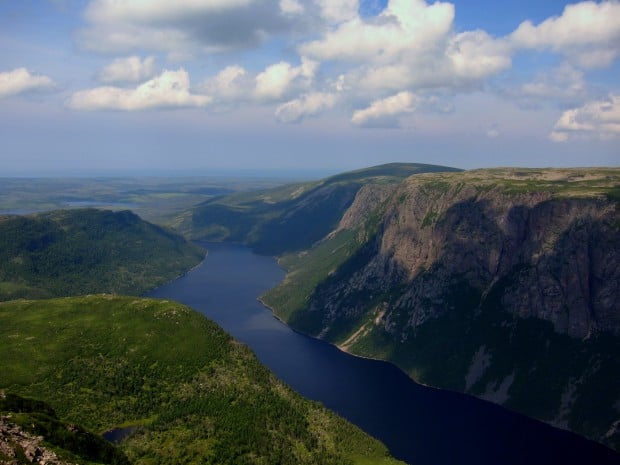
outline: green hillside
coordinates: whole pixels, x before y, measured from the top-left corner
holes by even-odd
[[[109,293],[140,294],[181,274],[200,262],[205,255],[202,249],[170,231],[141,220],[138,216],[128,211],[115,212],[90,209],[64,210],[25,216],[0,216],[0,300],[20,298],[41,298],[103,292]]]
[[[420,164],[393,163],[340,174],[317,182],[292,184],[270,189],[238,193],[213,199],[199,205],[179,218],[175,227],[182,233],[191,238],[245,243],[259,253],[274,255],[306,249],[324,237],[335,227],[361,187],[366,184],[396,184],[412,174],[432,172],[453,172],[457,169],[440,166]]]
[[[79,424],[97,433],[121,426],[138,426],[138,430],[122,443],[122,450],[133,464],[240,464],[299,464],[398,463],[389,457],[386,448],[354,426],[315,403],[305,400],[279,381],[259,363],[250,350],[235,341],[212,322],[188,308],[173,302],[129,297],[88,296],[38,301],[17,301],[0,303],[0,390],[46,401],[62,421]]]

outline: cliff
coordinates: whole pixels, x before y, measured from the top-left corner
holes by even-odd
[[[454,173],[421,174],[410,177],[395,187],[368,185],[361,189],[337,228],[322,244],[296,257],[282,260],[292,273],[282,285],[264,297],[267,303],[294,328],[338,344],[352,353],[391,360],[418,381],[440,387],[464,391],[620,448],[620,359],[620,216],[617,206],[620,178],[620,169],[527,170],[497,169]],[[312,273],[307,267],[316,269],[316,255],[328,256],[327,249],[339,258],[330,264],[328,273]],[[295,284],[306,277],[315,284],[307,294],[293,298]]]

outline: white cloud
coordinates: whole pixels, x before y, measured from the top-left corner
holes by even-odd
[[[18,68],[11,71],[3,72],[0,73],[0,98],[19,94],[32,91],[48,90],[54,87],[54,83],[52,79],[43,75],[35,75],[25,68]]]
[[[373,21],[366,21],[357,16],[338,25],[334,30],[328,31],[324,38],[303,44],[300,48],[302,54],[324,60],[347,60],[357,62],[389,63],[405,52],[420,51],[429,45],[433,46],[438,41],[445,39],[451,28],[454,15],[454,6],[446,3],[436,3],[430,6],[420,0],[391,0],[385,10]]]
[[[85,16],[90,25],[77,33],[77,39],[80,46],[88,50],[105,53],[124,53],[136,50],[154,51],[168,53],[170,59],[183,59],[201,53],[210,53],[252,48],[261,44],[270,35],[293,29],[293,25],[302,15],[287,15],[301,5],[297,0],[179,0],[174,2],[167,0],[92,0],[86,10]]]
[[[269,66],[261,73],[256,76],[256,80],[255,97],[259,100],[277,100],[283,97],[290,88],[296,84],[304,89],[309,86],[314,78],[318,66],[317,62],[302,57],[302,61],[299,67],[293,67],[290,63],[282,62]]]
[[[302,57],[300,65],[295,66],[290,63],[283,61],[267,66],[263,71],[253,75],[240,65],[232,65],[225,68],[216,75],[206,80],[199,88],[201,93],[211,96],[214,104],[221,104],[225,105],[244,103],[266,103],[281,102],[301,92],[305,92],[312,87],[318,66],[317,62]]]
[[[476,30],[458,34],[451,39],[447,51],[447,55],[451,64],[451,68],[456,76],[468,80],[476,80],[483,79],[491,75],[508,68],[511,66],[511,59],[509,55],[509,46],[504,40],[497,40],[488,35],[485,31],[480,30]]]
[[[254,84],[254,78],[250,76],[246,69],[238,65],[232,65],[225,68],[214,77],[207,80],[201,87],[205,94],[211,95],[219,100],[226,101],[247,100],[251,95]]]
[[[403,114],[413,112],[419,100],[412,92],[404,91],[395,95],[379,100],[374,101],[370,106],[364,109],[355,111],[352,117],[351,121],[358,126],[371,127],[394,127],[398,125],[397,117]]]
[[[457,34],[453,33],[454,8],[453,4],[437,2],[429,5],[424,0],[390,0],[384,10],[374,18],[364,19],[357,15],[325,33],[322,38],[303,44],[299,47],[300,52],[316,59],[346,62],[353,66],[346,74],[349,84],[367,91],[393,91],[446,87],[456,89],[478,85],[490,76],[511,66],[509,43],[505,40],[497,40],[480,30]]]
[[[305,10],[304,5],[298,1],[300,0],[280,0],[280,7],[281,11],[285,14],[291,15],[295,15],[302,14]]]
[[[350,119],[357,126],[397,126],[400,116],[416,109],[423,112],[437,96],[443,105],[451,103],[455,95],[499,87],[487,85],[493,77],[512,67],[512,56],[519,51],[545,50],[564,56],[566,65],[535,76],[531,82],[513,84],[513,90],[500,92],[519,99],[520,106],[546,100],[567,108],[580,106],[588,94],[585,76],[580,67],[610,63],[620,52],[620,0],[579,3],[567,6],[560,14],[535,25],[527,21],[506,37],[494,37],[484,30],[458,31],[454,24],[455,5],[446,1],[414,0],[387,0],[385,8],[373,4],[373,15],[360,0],[178,0],[90,0],[84,15],[88,25],[76,36],[83,47],[101,52],[165,53],[169,60],[190,58],[205,53],[232,52],[259,46],[274,37],[258,58],[241,55],[250,62],[236,61],[232,54],[217,59],[227,65],[192,91],[185,87],[186,97],[172,101],[186,103],[153,103],[152,108],[209,104],[212,109],[240,108],[240,105],[277,105],[275,117],[282,122],[294,122],[322,112],[338,104],[357,109]],[[101,72],[100,77],[104,83],[141,82],[154,76],[152,56],[145,59],[132,56],[112,63]],[[131,90],[105,86],[75,95],[95,101],[106,101],[98,107],[122,108],[121,98],[131,95],[135,102],[124,105],[144,109],[149,105],[136,97],[142,91],[140,86]],[[301,63],[292,58],[273,58],[275,46],[289,52],[296,47]]]
[[[336,94],[316,92],[301,97],[285,103],[278,107],[275,114],[277,119],[281,122],[288,123],[299,122],[305,118],[310,116],[314,116],[323,111],[332,108],[337,102],[339,97]]]
[[[151,56],[141,59],[137,56],[131,56],[129,57],[117,59],[105,67],[99,74],[98,79],[105,83],[128,83],[139,82],[152,77],[155,73],[154,66],[155,58]]]
[[[357,16],[359,7],[359,0],[340,0],[336,1],[332,0],[314,0],[320,8],[322,17],[329,22],[338,23],[352,19]]]
[[[191,93],[188,73],[182,68],[177,71],[164,70],[160,75],[140,85],[134,89],[126,89],[109,86],[80,91],[73,94],[68,103],[69,107],[78,110],[122,110],[127,111],[192,107],[202,107],[207,105],[212,101],[211,97]]]
[[[573,137],[577,137],[609,139],[620,135],[620,96],[611,94],[607,100],[594,101],[587,103],[581,107],[568,110],[564,112],[556,123],[553,130],[550,135],[551,140],[558,142],[563,142],[568,140]]]
[[[531,21],[525,21],[512,33],[510,38],[515,46],[519,48],[547,49],[564,54],[573,62],[584,67],[597,67],[609,65],[620,53],[620,3],[614,0],[597,3],[592,1],[587,1],[566,6],[561,16],[549,18],[538,25],[534,25]]]

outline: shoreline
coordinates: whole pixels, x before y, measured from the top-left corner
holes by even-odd
[[[396,364],[394,362],[384,359],[357,354],[348,350],[337,344],[324,339],[319,338],[303,332],[291,326],[276,314],[273,308],[264,302],[260,295],[257,299],[265,308],[269,310],[272,316],[292,331],[296,333],[312,339],[323,342],[338,349],[340,351],[351,356],[362,359],[390,364],[396,368],[406,376],[413,382],[421,386],[442,391],[456,392],[471,396],[470,394],[430,385],[420,382],[412,377],[404,370]],[[472,396],[478,398],[476,399],[485,400],[475,396]]]
[[[140,295],[143,297],[149,293],[157,290],[164,286],[165,286],[185,276],[190,273],[203,264],[207,257],[209,253],[208,249],[205,249],[205,253],[202,259],[195,265],[173,278],[159,285],[149,289]]]
[[[283,320],[275,314],[274,309],[268,305],[259,297],[256,299],[267,309],[271,312],[272,316],[283,324],[289,329],[294,332],[317,341],[323,342],[331,346],[348,355],[361,359],[389,364],[405,375],[409,380],[416,384],[425,388],[441,391],[460,394],[466,396],[500,407],[516,414],[521,415],[530,419],[557,429],[575,434],[581,438],[595,443],[616,452],[620,453],[620,451],[616,451],[608,446],[600,442],[576,432],[570,429],[561,427],[552,423],[536,418],[506,407],[501,404],[491,401],[463,391],[457,391],[423,383],[413,378],[404,370],[395,363],[389,360],[356,354],[345,349],[339,345],[324,339],[321,339],[298,330],[289,325]]]

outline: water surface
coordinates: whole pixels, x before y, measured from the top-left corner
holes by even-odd
[[[281,281],[285,274],[272,258],[254,255],[247,247],[225,244],[205,244],[209,251],[207,259],[190,273],[148,294],[152,297],[172,299],[188,305],[215,321],[236,338],[250,346],[260,360],[285,382],[307,398],[317,400],[384,442],[393,455],[412,464],[423,465],[498,465],[575,463],[604,465],[620,463],[620,455],[591,441],[514,413],[492,404],[461,394],[424,387],[415,383],[397,368],[388,363],[353,357],[324,342],[296,333],[279,321],[256,300],[258,296]]]

